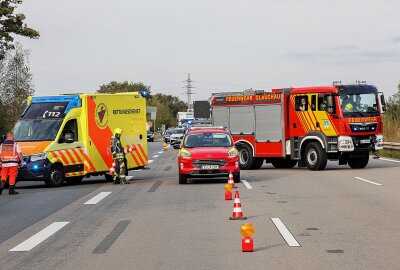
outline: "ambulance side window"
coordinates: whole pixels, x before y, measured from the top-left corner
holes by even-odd
[[[64,138],[65,134],[70,133],[72,133],[74,136],[74,141],[78,141],[78,129],[77,120],[75,119],[71,119],[73,120],[69,120],[65,125],[59,140],[60,143],[64,143]]]
[[[296,96],[295,101],[295,103],[296,111],[307,111],[308,109],[308,96],[304,95],[305,96]]]

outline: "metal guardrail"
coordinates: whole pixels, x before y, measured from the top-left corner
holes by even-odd
[[[394,142],[384,142],[384,149],[395,150],[400,150],[400,143]]]

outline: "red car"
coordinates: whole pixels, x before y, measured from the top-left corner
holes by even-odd
[[[187,131],[182,141],[178,155],[179,181],[180,184],[186,184],[188,178],[208,178],[221,177],[228,178],[230,172],[232,172],[234,179],[236,183],[240,181],[240,168],[238,152],[234,145],[233,140],[229,132],[225,128],[211,127],[206,127],[198,128],[194,127]]]

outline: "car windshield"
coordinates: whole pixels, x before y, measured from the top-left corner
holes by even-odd
[[[232,146],[232,141],[230,136],[226,133],[212,133],[209,132],[205,133],[198,133],[190,134],[185,137],[184,146],[184,147],[188,148],[199,147],[227,147]]]
[[[370,93],[366,94],[356,94],[340,95],[340,105],[342,109],[344,117],[357,117],[376,116],[380,115],[378,108],[378,104],[377,97],[375,93]]]
[[[49,120],[44,119],[40,120],[21,120],[17,122],[13,130],[15,136],[15,140],[20,142],[35,141],[50,141],[54,140],[58,132],[63,120],[61,119],[47,119]]]
[[[184,134],[184,129],[175,129],[173,132],[173,134]]]

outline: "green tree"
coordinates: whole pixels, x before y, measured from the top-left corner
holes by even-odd
[[[2,125],[5,130],[11,130],[15,123],[19,118],[25,107],[25,103],[28,97],[34,94],[34,89],[33,76],[30,70],[29,61],[29,57],[30,55],[28,50],[23,49],[21,44],[17,43],[15,49],[7,52],[0,65],[0,97],[3,109],[2,110],[3,115],[2,120]]]
[[[133,92],[148,91],[150,94],[151,88],[152,87],[148,86],[147,86],[140,82],[138,83],[134,83],[126,81],[124,82],[119,82],[113,81],[107,84],[101,85],[97,91],[97,93],[110,93],[129,92]]]
[[[386,103],[386,110],[385,117],[387,117],[391,119],[397,121],[395,122],[400,122],[400,84],[399,82],[398,88],[398,92],[389,98],[387,102]]]
[[[29,28],[25,22],[26,16],[21,13],[16,13],[16,9],[18,5],[22,4],[22,0],[1,0],[0,3],[0,59],[4,58],[7,50],[14,49],[15,47],[13,34],[16,35],[32,38],[39,38],[39,32],[31,28]]]

